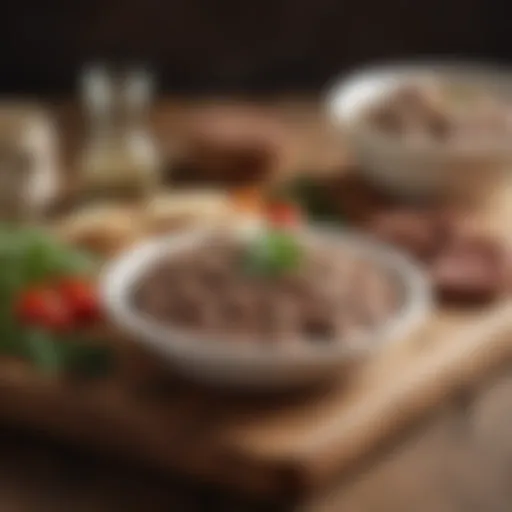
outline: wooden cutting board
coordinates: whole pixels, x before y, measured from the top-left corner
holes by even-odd
[[[340,380],[330,387],[303,394],[276,397],[238,396],[196,388],[168,375],[149,357],[127,341],[116,341],[123,364],[118,376],[107,382],[81,385],[43,379],[21,364],[4,361],[0,366],[0,415],[5,420],[49,433],[90,448],[113,453],[166,470],[174,469],[215,482],[258,492],[280,492],[303,491],[323,484],[347,468],[391,435],[464,386],[472,383],[487,371],[512,355],[512,302],[508,301],[476,313],[439,311],[419,333],[409,339],[398,342],[358,368],[340,373]]]
[[[113,333],[109,336],[119,355],[119,370],[108,382],[80,384],[55,380],[45,380],[21,364],[10,361],[0,362],[0,415],[6,420],[43,431],[100,451],[112,452],[166,470],[173,469],[211,481],[239,488],[269,493],[303,491],[323,485],[391,436],[461,388],[474,382],[487,371],[512,356],[512,300],[503,300],[479,310],[437,310],[423,327],[411,337],[384,348],[378,355],[354,368],[340,369],[339,380],[330,386],[291,396],[242,396],[198,388],[178,379],[135,344]],[[489,228],[506,235],[504,211],[509,202],[502,200],[503,190],[481,218]]]
[[[377,446],[466,385],[471,385],[488,371],[512,356],[512,300],[504,300],[479,310],[438,310],[422,329],[408,339],[399,340],[356,368],[340,369],[339,380],[329,387],[291,396],[241,396],[198,388],[180,380],[161,367],[159,362],[140,350],[137,345],[114,334],[110,337],[119,355],[119,371],[106,382],[82,384],[44,379],[22,364],[6,360],[0,361],[0,416],[6,421],[53,435],[99,452],[111,453],[167,471],[176,470],[210,481],[241,489],[272,493],[306,491],[321,486],[349,468]],[[512,204],[512,192],[504,187],[490,201],[481,218],[487,228],[507,237],[511,217],[508,213]]]

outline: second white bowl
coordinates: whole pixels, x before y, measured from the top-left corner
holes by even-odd
[[[473,147],[461,148],[412,146],[372,130],[362,121],[362,114],[370,104],[384,98],[392,89],[411,81],[436,78],[453,83],[471,85],[512,99],[512,72],[505,71],[484,66],[441,63],[405,64],[376,67],[356,73],[347,79],[336,82],[327,94],[327,108],[330,118],[339,129],[344,140],[349,146],[361,167],[361,172],[372,182],[394,194],[407,198],[450,196],[478,197],[497,185],[509,173],[512,162],[512,141],[508,147],[478,148]]]

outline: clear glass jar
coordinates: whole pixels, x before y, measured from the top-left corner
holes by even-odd
[[[153,192],[159,180],[160,168],[159,152],[147,125],[147,116],[152,94],[152,80],[148,73],[139,69],[118,70],[95,66],[87,70],[82,77],[82,88],[84,105],[89,119],[89,130],[84,149],[80,169],[81,189],[86,197],[100,198],[134,199],[146,197]]]

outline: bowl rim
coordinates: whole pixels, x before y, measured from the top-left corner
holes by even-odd
[[[399,152],[405,154],[430,158],[462,158],[473,159],[478,158],[491,159],[508,158],[512,157],[512,146],[506,144],[494,146],[481,147],[469,145],[464,147],[448,145],[421,145],[415,146],[408,144],[400,138],[387,136],[379,130],[373,128],[366,123],[346,119],[344,109],[347,107],[343,103],[361,84],[378,78],[403,77],[409,80],[421,75],[430,74],[435,76],[452,75],[460,75],[461,79],[473,77],[479,77],[487,82],[497,82],[507,83],[512,98],[512,67],[505,68],[485,61],[478,62],[445,60],[422,60],[418,61],[398,61],[364,66],[346,75],[339,75],[330,81],[324,91],[324,109],[329,120],[334,126],[341,129],[350,136],[365,139],[366,143],[382,150]],[[360,113],[356,113],[356,120]]]
[[[336,244],[340,244],[395,273],[403,288],[405,296],[403,307],[378,329],[370,331],[352,346],[341,341],[326,343],[302,343],[299,350],[284,350],[255,342],[239,344],[223,339],[203,338],[195,333],[161,325],[136,311],[130,304],[131,288],[144,272],[166,252],[177,253],[182,249],[201,242],[213,230],[201,228],[150,239],[128,250],[107,265],[100,279],[100,297],[108,315],[117,326],[133,336],[139,342],[171,358],[182,358],[213,361],[234,364],[246,364],[252,367],[280,367],[286,364],[332,364],[333,359],[341,361],[361,354],[370,352],[404,337],[425,319],[431,311],[433,302],[430,282],[420,267],[406,255],[365,235],[348,230],[340,232],[328,227],[317,228],[304,230],[304,236],[323,237]]]

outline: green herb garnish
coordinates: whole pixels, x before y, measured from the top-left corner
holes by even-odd
[[[249,247],[245,256],[244,262],[244,269],[248,274],[258,276],[274,276],[296,270],[300,263],[303,255],[302,248],[295,238],[292,233],[279,230],[268,230],[253,242]]]
[[[273,196],[283,199],[287,199],[298,203],[307,214],[308,218],[315,221],[343,223],[345,218],[336,210],[332,200],[326,190],[325,185],[307,176],[300,176],[283,185],[278,190],[274,191]]]

